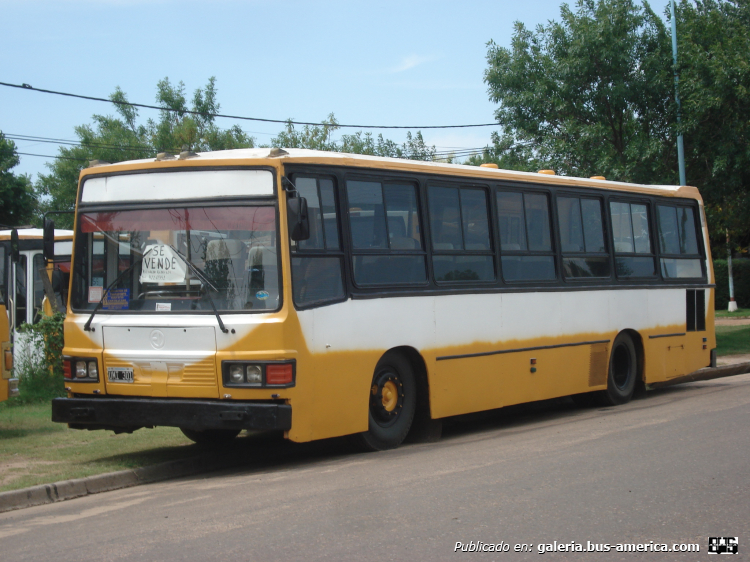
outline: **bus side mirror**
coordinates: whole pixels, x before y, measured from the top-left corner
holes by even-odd
[[[54,261],[54,241],[55,222],[49,219],[44,219],[43,242],[43,253],[45,264]]]
[[[19,238],[17,229],[12,229],[11,234],[11,247],[10,251],[11,255],[11,261],[16,264],[20,259],[20,255]]]
[[[295,241],[300,241],[310,239],[310,232],[307,201],[304,197],[297,197],[293,197],[287,200],[287,215],[289,226],[291,239]]]

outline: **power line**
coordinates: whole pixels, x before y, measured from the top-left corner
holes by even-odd
[[[91,148],[100,148],[125,151],[148,152],[154,153],[156,150],[147,146],[122,146],[93,142],[82,143],[68,139],[62,139],[38,136],[8,133],[4,137],[11,139],[20,141],[37,142],[66,145],[74,147]],[[433,155],[437,158],[452,157],[465,157],[484,153],[487,147],[476,147],[472,148],[462,147],[440,147],[442,150],[436,150]]]
[[[77,161],[88,161],[87,159],[75,158],[71,157],[59,156],[45,155],[29,153],[21,152],[15,152],[19,155],[30,156],[41,157],[59,159]]]
[[[1,82],[2,86],[34,91],[51,94],[127,106],[188,114],[206,117],[216,117],[261,122],[315,126],[325,126],[325,123],[305,122],[290,120],[281,120],[230,115],[210,113],[205,113],[189,110],[176,110],[159,106],[121,101],[116,101],[109,99],[37,88],[25,83],[21,85]],[[335,127],[342,128],[376,129],[446,129],[486,127],[497,126],[497,123],[487,123],[483,124],[461,125],[402,126],[390,125],[381,126],[367,125],[335,124]]]
[[[32,142],[37,142],[71,146],[76,147],[92,147],[108,149],[113,149],[142,152],[146,151],[151,153],[156,152],[152,147],[144,146],[131,146],[113,145],[104,143],[92,142],[84,143],[77,141],[62,139],[57,139],[42,137],[35,137],[26,135],[6,134],[5,137],[14,140]]]

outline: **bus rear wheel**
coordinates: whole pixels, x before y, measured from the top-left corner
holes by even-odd
[[[407,436],[413,420],[416,406],[416,396],[417,388],[412,367],[409,361],[403,356],[392,354],[383,357],[377,364],[370,388],[368,425],[368,431],[353,436],[355,443],[364,450],[375,451],[390,449],[399,446]]]
[[[632,339],[627,333],[621,333],[615,339],[610,357],[607,389],[603,392],[602,397],[606,405],[617,405],[629,402],[633,396],[638,376],[638,363],[636,350]]]
[[[199,430],[184,428],[179,428],[185,436],[197,444],[207,446],[220,446],[228,444],[240,433],[240,430],[211,429],[207,430]]]

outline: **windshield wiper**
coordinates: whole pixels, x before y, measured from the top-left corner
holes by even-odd
[[[86,331],[94,331],[94,328],[91,328],[91,323],[95,315],[102,305],[110,289],[114,286],[129,272],[137,265],[143,261],[143,260],[154,248],[152,247],[141,255],[140,259],[136,260],[113,281],[103,292],[102,296],[83,328]]]
[[[196,266],[183,254],[173,245],[168,246],[175,252],[198,277],[205,285],[217,292],[219,292],[217,288],[211,283],[203,272]],[[220,328],[223,333],[228,333],[229,331],[225,326],[216,307],[208,289],[205,293],[206,294],[215,314]]]

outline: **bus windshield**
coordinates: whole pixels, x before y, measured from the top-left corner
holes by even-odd
[[[279,306],[280,285],[275,208],[271,206],[234,205],[230,207],[193,207],[87,212],[82,212],[78,218],[71,304],[75,310],[93,310],[101,300],[101,310],[125,312],[213,312],[212,303],[221,312],[247,312],[276,310]]]

